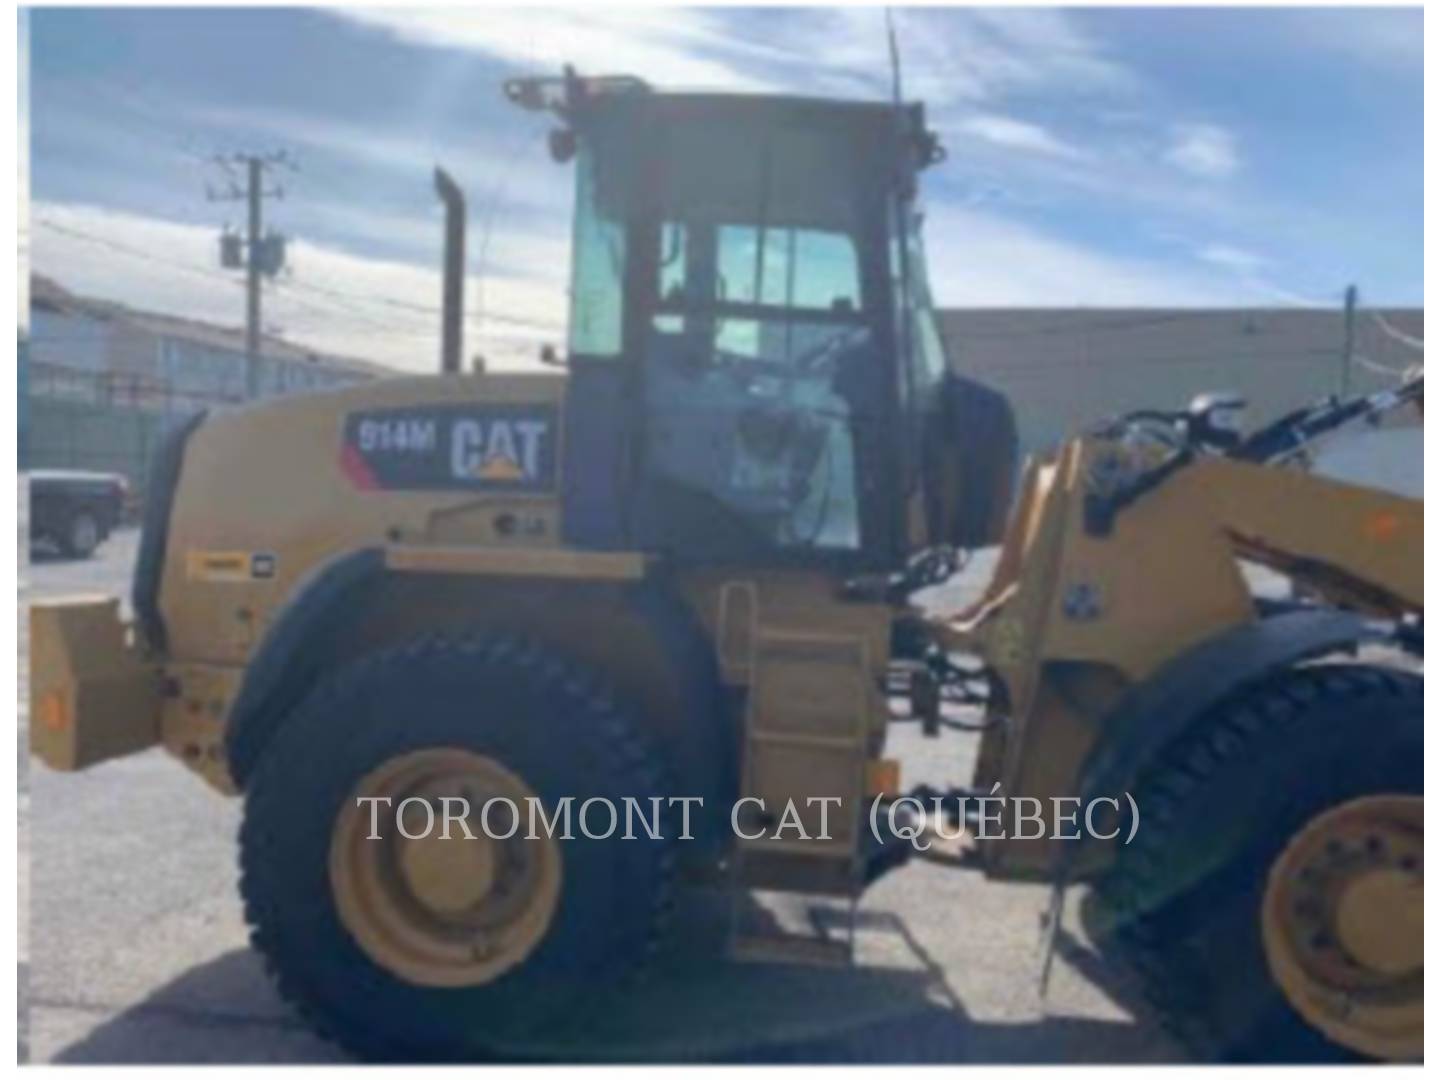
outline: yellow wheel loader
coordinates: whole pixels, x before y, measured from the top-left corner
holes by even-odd
[[[155,463],[128,622],[114,599],[37,604],[32,611],[32,749],[54,769],[80,769],[160,744],[216,789],[245,799],[240,848],[245,916],[282,992],[321,1029],[368,1058],[460,1058],[494,1054],[619,985],[661,945],[679,880],[853,899],[911,854],[919,804],[936,794],[973,839],[954,859],[994,879],[1090,886],[1085,911],[1104,950],[1138,971],[1163,1015],[1208,1055],[1419,1059],[1422,1046],[1422,503],[1309,475],[1291,464],[1322,431],[1421,398],[1418,379],[1387,396],[1318,405],[1241,436],[1228,398],[1106,422],[1017,473],[1015,427],[1003,397],[951,370],[937,329],[921,243],[917,176],[943,156],[920,108],[799,98],[659,93],[632,77],[582,77],[510,82],[515,104],[554,117],[551,156],[576,170],[569,339],[563,373],[461,375],[451,332],[442,372],[205,414],[178,431]],[[958,702],[984,715],[973,789],[907,793],[885,749],[887,723],[904,717],[946,734]],[[914,594],[951,576],[960,552],[999,544],[994,579],[968,610],[921,608]],[[737,920],[729,948],[741,959],[845,960],[816,944],[765,935]],[[1246,563],[1289,574],[1317,601],[1269,602],[1247,586]],[[1039,827],[1002,830],[981,794],[1038,809]]]

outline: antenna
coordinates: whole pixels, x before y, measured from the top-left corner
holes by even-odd
[[[903,97],[901,58],[894,24],[892,8],[887,5],[884,10],[892,77],[892,98],[897,111],[902,107]]]
[[[900,205],[904,214],[899,225],[900,235],[895,237],[899,271],[898,290],[901,309],[905,314],[900,323],[897,339],[901,377],[909,384],[913,378],[911,358],[915,336],[911,324],[913,295],[909,235],[911,224],[909,203],[902,197]],[[903,186],[902,191],[909,191],[908,176],[900,154],[910,154],[904,105],[900,56],[892,9],[888,4],[884,10],[892,74],[893,128],[898,151],[895,168],[901,170],[898,178]],[[909,392],[913,393],[913,386],[908,386]]]

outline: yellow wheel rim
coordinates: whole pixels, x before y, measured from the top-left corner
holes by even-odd
[[[1274,980],[1300,1015],[1337,1043],[1376,1058],[1417,1061],[1423,1054],[1423,798],[1416,796],[1385,795],[1352,800],[1316,816],[1294,836],[1271,868],[1262,908],[1262,931],[1267,961]]]
[[[556,909],[561,891],[562,862],[557,842],[546,835],[527,840],[531,787],[494,759],[458,748],[429,748],[390,759],[360,780],[339,812],[332,835],[329,862],[330,886],[342,923],[370,959],[404,981],[423,986],[455,988],[487,984],[523,961],[542,940]],[[359,803],[360,798],[390,799],[390,803]],[[449,811],[448,838],[442,828]]]

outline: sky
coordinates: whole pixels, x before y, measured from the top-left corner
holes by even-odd
[[[571,173],[547,157],[544,120],[506,104],[499,85],[512,74],[548,74],[571,62],[583,73],[639,74],[658,88],[810,93],[878,99],[891,88],[882,8],[589,8],[560,9],[39,9],[22,16],[22,170],[29,136],[29,249],[34,269],[81,293],[234,326],[244,317],[240,274],[218,267],[218,233],[244,222],[244,204],[220,199],[233,180],[217,156],[284,151],[294,164],[269,171],[284,196],[266,201],[267,223],[289,237],[289,268],[265,289],[265,329],[309,346],[413,370],[433,370],[438,350],[439,255],[443,220],[430,175],[442,163],[468,192],[469,208],[466,350],[498,367],[532,363],[541,343],[563,344]],[[923,99],[949,158],[923,175],[930,274],[943,306],[1333,306],[1351,282],[1367,304],[1423,303],[1423,12],[1415,9],[895,8],[906,97]]]

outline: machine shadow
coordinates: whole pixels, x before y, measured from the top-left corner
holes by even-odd
[[[725,931],[720,901],[701,896],[682,904],[675,945],[660,956],[649,978],[570,1017],[547,1033],[544,1045],[519,1046],[504,1055],[509,1060],[599,1063],[1019,1063],[1064,1062],[1114,1063],[1163,1060],[1153,1032],[1137,1022],[1055,1017],[1011,1023],[976,1022],[901,919],[884,912],[864,914],[858,929],[865,935],[888,934],[908,953],[904,967],[828,968],[729,962],[721,954]],[[55,1060],[65,1063],[258,1063],[344,1061],[344,1052],[313,1035],[274,995],[257,955],[242,948],[195,968],[66,1048]],[[836,928],[826,914],[811,914],[818,933],[834,933]],[[1061,953],[1073,963],[1084,947],[1066,940]]]
[[[92,1030],[53,1056],[58,1064],[268,1064],[348,1061],[345,1053],[311,1033],[297,1016],[281,1002],[266,976],[262,960],[252,949],[236,949],[194,967]],[[32,1047],[37,1040],[32,1029]]]

